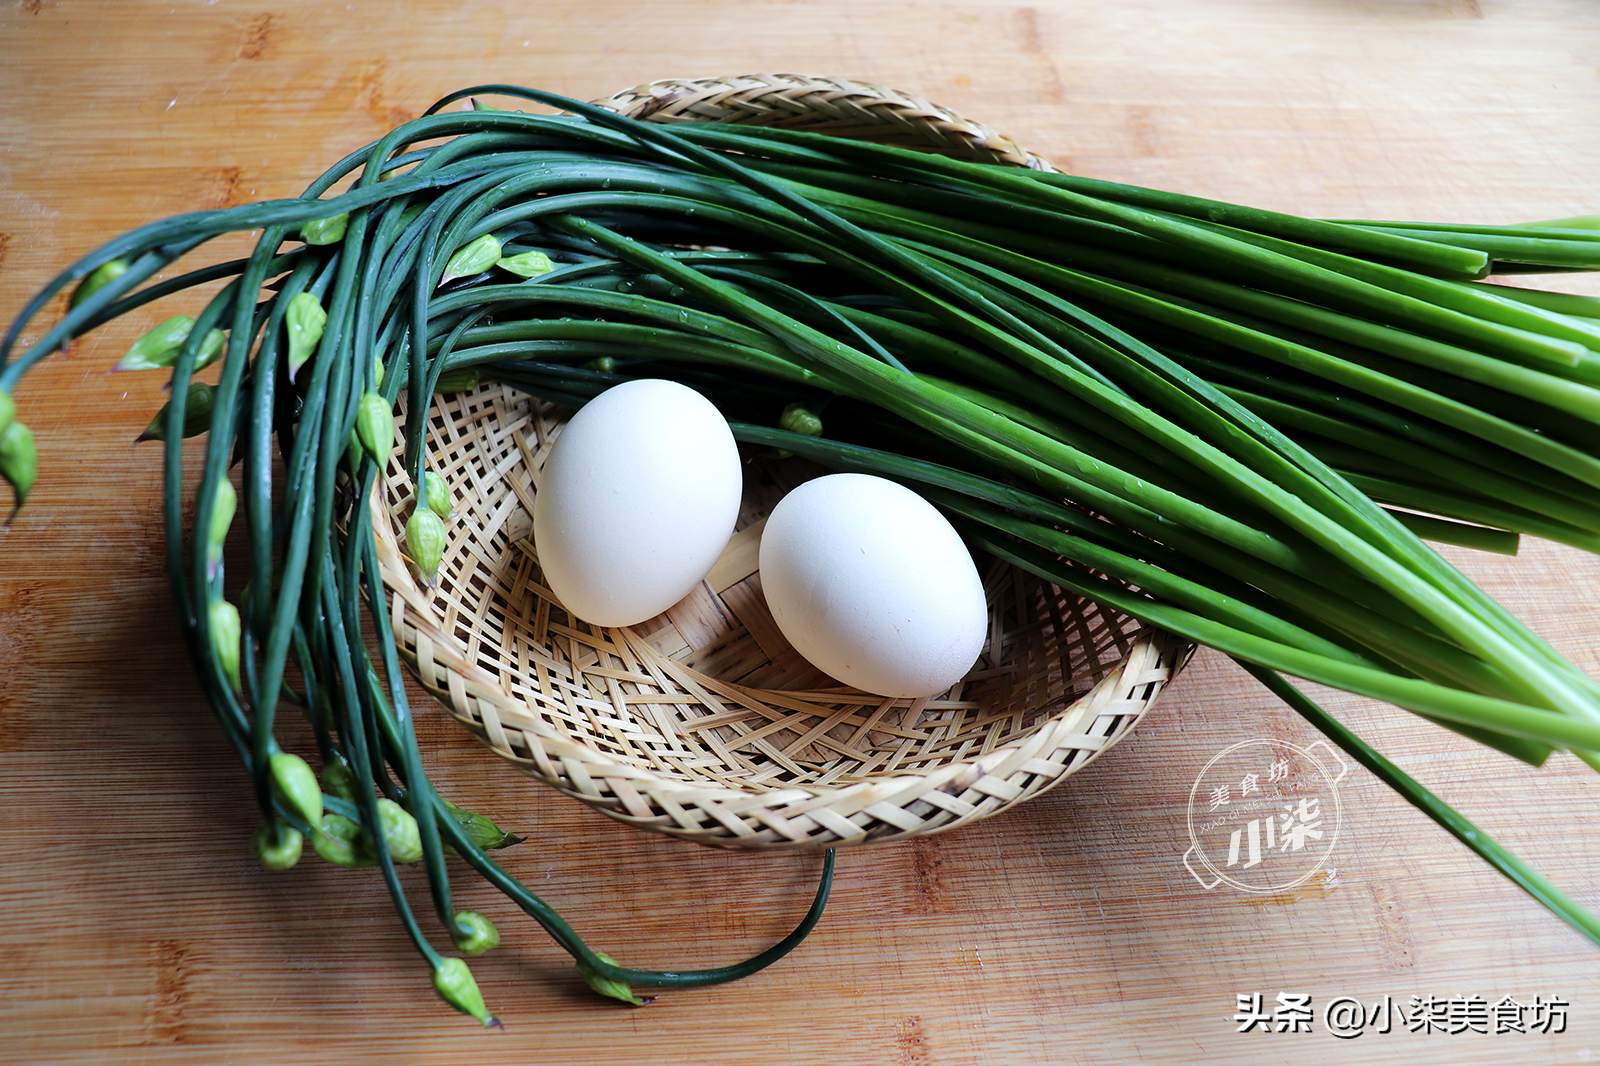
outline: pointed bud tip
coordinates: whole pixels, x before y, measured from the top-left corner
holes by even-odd
[[[433,984],[436,992],[444,1001],[457,1010],[479,1019],[485,1027],[498,1026],[498,1020],[489,1012],[468,966],[463,960],[453,957],[439,957],[434,965]]]

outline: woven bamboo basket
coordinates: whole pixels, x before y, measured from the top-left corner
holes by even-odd
[[[755,849],[836,846],[947,830],[1002,811],[1055,785],[1127,735],[1188,658],[1193,646],[1078,598],[1009,565],[992,564],[984,576],[990,611],[989,643],[971,673],[948,692],[924,700],[886,699],[839,686],[806,663],[783,639],[764,603],[756,561],[763,516],[788,489],[821,471],[797,460],[749,459],[738,529],[717,565],[695,592],[660,616],[635,627],[601,629],[569,615],[541,580],[531,516],[544,461],[571,411],[498,384],[436,397],[427,413],[430,461],[451,487],[455,512],[436,587],[421,586],[399,547],[415,493],[397,448],[372,503],[396,644],[421,684],[499,755],[546,784],[630,825],[710,845]],[[1049,164],[992,131],[919,99],[861,83],[792,74],[651,83],[601,103],[652,122],[707,121],[771,124],[883,141],[1012,165],[1047,168]]]

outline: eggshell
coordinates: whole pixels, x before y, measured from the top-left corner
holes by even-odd
[[[942,692],[972,669],[987,632],[987,610],[981,579],[963,542],[945,518],[921,496],[894,482],[864,474],[834,474],[806,482],[782,498],[768,518],[759,549],[760,577],[767,603],[783,635],[809,662],[839,681],[873,694],[917,698]]]
[[[687,595],[712,567],[732,535],[740,504],[742,476],[737,446],[724,418],[710,402],[691,388],[666,380],[640,379],[614,386],[585,405],[567,423],[553,445],[538,483],[533,517],[535,545],[544,579],[561,604],[583,621],[600,626],[634,625],[661,613]]]

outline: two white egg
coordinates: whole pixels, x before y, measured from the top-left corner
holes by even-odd
[[[635,380],[612,388],[584,406],[567,424],[544,466],[535,500],[534,537],[547,584],[562,604],[581,619],[600,626],[634,625],[662,612],[691,592],[721,555],[735,526],[742,492],[742,472],[735,442],[723,417],[710,402],[689,387],[663,380]],[[768,606],[783,636],[819,670],[852,687],[890,697],[921,697],[944,691],[971,670],[987,635],[987,611],[980,577],[959,535],[932,505],[897,483],[865,474],[833,474],[804,483],[785,496],[769,515],[760,544],[759,571]]]

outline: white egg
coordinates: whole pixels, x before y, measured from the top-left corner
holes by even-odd
[[[833,678],[866,692],[895,697],[922,697],[942,692],[970,671],[986,639],[987,611],[982,583],[969,552],[949,522],[921,496],[894,482],[864,474],[833,474],[804,483],[787,494],[772,511],[763,531],[759,552],[760,577],[767,603],[782,633],[807,660]]]
[[[631,626],[661,613],[687,595],[705,576],[727,545],[738,515],[743,481],[737,446],[725,420],[709,401],[689,387],[665,380],[641,379],[614,386],[588,403],[573,416],[556,439],[539,480],[533,517],[535,546],[546,583],[564,607],[584,621],[601,626]]]

